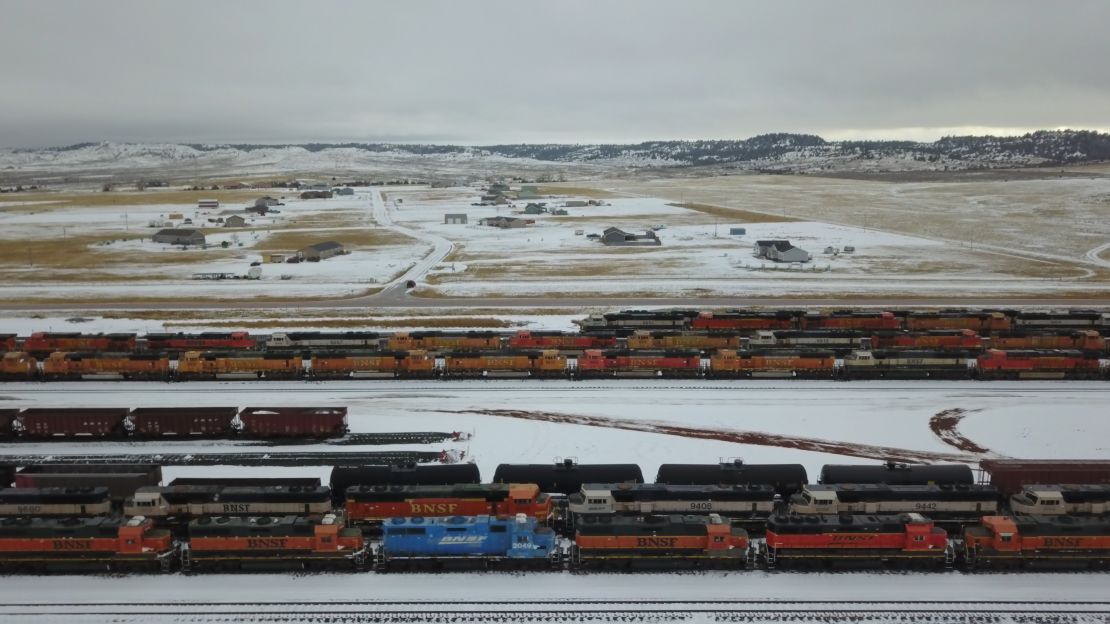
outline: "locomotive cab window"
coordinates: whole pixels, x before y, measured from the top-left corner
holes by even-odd
[[[507,532],[507,527],[503,525],[494,525],[489,527],[489,532],[494,533],[503,533]]]
[[[1002,534],[1000,537],[1000,541],[1003,543],[1010,543],[1012,540],[1012,534]]]
[[[532,502],[528,499],[514,499],[514,504],[519,505],[527,505],[531,503]]]
[[[916,542],[920,542],[924,541],[924,536],[918,535],[919,536],[914,536],[914,541]]]

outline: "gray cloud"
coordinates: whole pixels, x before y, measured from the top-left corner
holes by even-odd
[[[882,133],[924,138],[952,129],[1110,127],[1109,44],[1103,31],[1110,18],[1110,2],[777,2],[526,1],[302,2],[36,1],[0,0],[0,146],[41,146],[88,140],[161,141],[296,141],[577,142],[744,137],[768,131],[814,132],[837,137]]]

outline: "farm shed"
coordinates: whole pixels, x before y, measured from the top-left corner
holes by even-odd
[[[255,200],[254,205],[256,207],[268,207],[278,205],[280,204],[279,200],[270,196],[266,196]]]
[[[228,228],[238,228],[246,226],[246,221],[244,217],[238,215],[234,215],[228,217],[224,220],[223,227]]]
[[[481,219],[479,223],[486,226],[496,227],[504,229],[522,228],[535,223],[533,219],[524,219],[513,217],[498,216]]]
[[[306,260],[313,261],[317,261],[344,254],[345,250],[344,246],[340,243],[335,241],[328,241],[308,246],[298,251],[298,255]]]
[[[468,218],[467,214],[461,213],[447,213],[444,217],[444,223],[447,224],[459,225],[460,224],[464,225],[468,223]]]
[[[219,208],[219,200],[215,199],[200,199],[197,203],[198,208],[207,209],[212,209]]]
[[[609,227],[604,230],[600,238],[601,242],[608,246],[657,246],[662,244],[655,233],[650,231],[640,234],[632,234],[615,227]]]
[[[333,190],[334,195],[339,196],[354,196],[354,189],[351,187],[339,187]]]
[[[729,231],[730,236],[742,236],[746,235],[746,228],[740,227],[731,227]]]
[[[563,203],[565,207],[585,207],[589,204],[584,200],[569,200]]]
[[[152,239],[154,242],[174,245],[191,245],[195,246],[204,245],[206,241],[205,236],[199,230],[193,229],[163,229],[156,233]]]

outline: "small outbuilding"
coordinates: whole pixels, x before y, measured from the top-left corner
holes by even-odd
[[[447,213],[444,217],[444,223],[451,225],[464,225],[468,223],[468,215],[464,213]]]
[[[346,253],[345,247],[341,243],[334,241],[327,241],[306,247],[298,251],[298,255],[305,260],[312,261],[318,261]]]
[[[513,229],[526,227],[535,223],[533,219],[525,219],[513,217],[499,216],[494,217],[484,218],[479,221],[480,225],[496,227],[503,229]]]
[[[200,199],[197,204],[198,208],[205,209],[212,209],[219,208],[219,199]]]
[[[278,199],[268,196],[255,199],[254,205],[255,207],[266,208],[272,206],[281,205]]]
[[[238,228],[245,227],[246,221],[244,217],[237,215],[233,215],[226,218],[223,223],[223,227],[228,228]]]
[[[545,205],[541,203],[528,203],[524,209],[524,214],[535,215],[547,213],[547,209]]]
[[[564,202],[564,207],[585,207],[589,204],[584,200],[569,200]]]
[[[205,235],[198,230],[194,229],[177,229],[171,228],[161,230],[154,235],[151,239],[156,243],[189,246],[203,246],[206,242]]]
[[[339,196],[351,196],[355,195],[353,187],[340,187],[333,189],[334,195]]]
[[[742,236],[746,235],[746,228],[742,227],[730,227],[729,234],[731,236]]]

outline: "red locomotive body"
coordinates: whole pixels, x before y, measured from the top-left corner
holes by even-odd
[[[4,352],[15,351],[17,348],[17,338],[16,334],[0,334],[0,347]]]
[[[964,532],[964,559],[969,568],[1011,567],[1033,564],[1046,564],[1055,567],[1105,567],[1110,564],[1110,519],[1102,517],[1050,516],[986,516],[979,525],[966,528]]]
[[[93,334],[36,332],[24,340],[24,350],[36,354],[48,353],[58,351],[130,352],[135,350],[137,342],[136,336],[132,334]]]
[[[189,522],[189,546],[182,551],[182,570],[204,570],[239,569],[256,567],[333,568],[360,568],[365,562],[367,550],[362,533],[356,529],[344,528],[341,515],[328,514],[321,517],[205,517]]]
[[[695,351],[641,352],[587,350],[577,360],[575,375],[582,378],[591,377],[697,377],[701,370],[701,356]]]
[[[1009,351],[989,350],[977,357],[978,375],[984,379],[1019,379],[1032,378],[1053,379],[1066,378],[1091,379],[1099,377],[1102,371],[1098,356],[1077,351],[1048,350],[1036,351]]]
[[[796,320],[799,313],[790,311],[762,312],[736,310],[721,312],[714,312],[704,311],[692,319],[691,326],[694,330],[723,331],[745,331],[787,329],[796,329]]]
[[[239,413],[243,434],[255,437],[341,437],[348,432],[346,407],[296,407],[292,408],[270,407],[246,407]]]
[[[1004,312],[912,312],[906,316],[904,328],[910,331],[921,331],[945,329],[969,329],[985,335],[998,331],[1006,331],[1012,328],[1012,319]]]
[[[872,336],[871,343],[871,349],[903,349],[942,350],[946,349],[977,350],[983,348],[983,339],[973,330],[964,329],[962,330],[935,330],[924,332],[901,332],[879,333]]]
[[[541,492],[536,484],[460,484],[444,486],[351,486],[346,493],[346,515],[352,523],[376,523],[392,517],[429,517],[486,515],[502,517],[524,514],[543,522],[552,514],[552,502],[549,496]]]
[[[952,554],[946,532],[919,513],[881,516],[855,515],[826,516],[822,515],[806,516],[785,515],[772,517],[767,523],[766,538],[763,554],[768,567],[792,564],[819,564],[817,565],[911,563],[939,566],[952,563]]]
[[[196,334],[176,333],[159,333],[145,334],[146,348],[153,351],[210,350],[233,349],[254,349],[258,342],[245,331],[235,331],[233,332],[209,332]]]
[[[902,328],[902,320],[890,312],[866,312],[839,311],[823,315],[805,315],[800,318],[800,329],[845,329],[871,331],[896,330]]]
[[[0,566],[17,570],[31,569],[36,570],[70,569],[75,566],[123,571],[136,570],[168,571],[173,561],[174,548],[170,532],[162,530],[154,530],[150,520],[139,517],[125,519],[102,517],[52,519],[17,517],[0,519]]]
[[[516,349],[559,349],[564,350],[613,348],[617,346],[617,340],[614,335],[601,333],[587,335],[557,331],[533,331],[521,330],[508,340],[509,347]]]

